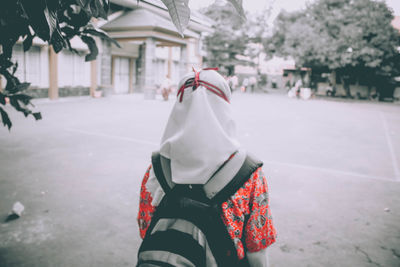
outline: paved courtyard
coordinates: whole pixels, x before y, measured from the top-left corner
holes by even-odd
[[[11,132],[0,126],[0,266],[134,266],[140,241],[136,220],[140,181],[149,163],[151,152],[156,150],[173,101],[145,100],[142,93],[98,99],[82,98],[61,99],[57,101],[36,100],[36,108],[42,112],[43,120],[36,122],[9,110],[14,124]],[[232,104],[238,128],[239,139],[246,148],[264,161],[264,171],[268,177],[272,213],[278,233],[278,241],[269,249],[270,266],[400,266],[400,105],[364,102],[321,100],[302,101],[275,94],[237,94],[233,96]],[[8,213],[16,200],[25,205],[25,212],[20,219],[6,221]]]

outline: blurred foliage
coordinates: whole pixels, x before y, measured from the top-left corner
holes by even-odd
[[[184,31],[189,23],[190,19],[190,9],[188,4],[189,0],[161,0],[168,10],[172,21],[180,34],[184,38]],[[241,16],[244,20],[245,18],[244,10],[242,4],[242,0],[228,0],[236,12],[236,16]]]
[[[400,45],[400,33],[391,26],[393,14],[384,1],[362,0],[317,0],[304,10],[292,13],[283,12],[276,18],[272,37],[264,39],[264,44],[267,53],[282,56],[290,56],[294,58],[298,66],[310,67],[315,69],[334,70],[338,73],[358,73],[369,75],[392,77],[400,74],[400,55],[398,49]]]
[[[21,112],[26,116],[31,115],[37,120],[42,118],[39,112],[32,112],[31,108],[32,104],[31,101],[32,97],[24,93],[29,87],[30,83],[21,83],[15,75],[18,63],[12,61],[13,46],[17,43],[18,40],[22,40],[24,51],[28,51],[32,45],[33,38],[37,37],[50,44],[56,53],[66,48],[76,52],[72,47],[70,41],[73,37],[78,36],[87,45],[90,52],[85,57],[86,62],[96,58],[98,51],[95,41],[93,37],[96,36],[119,45],[113,39],[109,38],[107,34],[94,26],[91,22],[91,18],[107,18],[109,7],[109,0],[54,0],[50,1],[44,0],[3,0],[1,4],[0,15],[0,43],[1,47],[0,62],[0,74],[6,79],[6,85],[3,91],[0,92],[0,111],[3,125],[8,127],[9,130],[13,125],[7,113],[3,107],[8,103],[18,111]]]
[[[235,65],[256,65],[258,56],[263,49],[261,43],[262,38],[266,35],[267,25],[266,19],[269,17],[269,9],[258,16],[247,16],[246,21],[244,18],[244,13],[237,13],[232,5],[228,4],[223,4],[216,2],[203,10],[202,13],[214,20],[213,33],[208,35],[204,39],[205,49],[207,53],[204,60],[208,66],[218,67],[227,72],[227,75],[233,75]]]
[[[189,23],[190,19],[190,10],[188,4],[188,0],[161,0],[167,8],[169,12],[171,19],[181,36],[184,37],[183,33]]]

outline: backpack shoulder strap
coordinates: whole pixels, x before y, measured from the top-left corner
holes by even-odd
[[[173,186],[173,181],[172,183],[171,177],[166,177],[164,174],[162,166],[161,157],[159,151],[157,151],[152,153],[152,166],[157,179],[160,185],[164,191],[165,193],[169,193],[171,190]]]
[[[242,187],[245,182],[249,179],[253,172],[263,165],[261,161],[251,156],[247,155],[242,165],[239,170],[233,178],[218,192],[215,195],[211,200],[214,203],[221,203],[225,201],[238,190]]]

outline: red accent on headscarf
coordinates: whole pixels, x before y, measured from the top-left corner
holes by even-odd
[[[180,88],[178,91],[177,96],[179,98],[179,102],[182,102],[183,99],[184,89],[191,87],[195,90],[199,85],[203,86],[210,91],[222,98],[229,103],[230,103],[224,92],[221,89],[214,85],[205,81],[200,80],[199,77],[201,71],[196,71],[193,67],[193,71],[195,72],[195,76],[194,79],[190,79],[185,82]],[[206,68],[202,70],[218,70],[218,68]]]
[[[195,76],[193,89],[196,89],[199,85],[199,78],[200,70],[199,72],[195,71]]]

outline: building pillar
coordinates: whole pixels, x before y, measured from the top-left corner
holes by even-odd
[[[100,81],[100,86],[105,94],[111,94],[112,90],[112,59],[111,44],[103,40],[102,43],[101,48],[101,54],[97,56],[100,62],[99,69],[100,76],[99,83]]]
[[[133,93],[134,88],[133,86],[134,78],[133,80],[134,70],[134,65],[135,59],[131,58],[129,60],[129,93]]]
[[[97,86],[98,90],[102,91],[102,95],[104,96],[108,96],[113,94],[112,78],[112,57],[111,44],[108,42],[102,39],[101,44],[101,49],[96,61],[98,61],[98,69],[97,73],[99,74],[97,79],[98,83]]]
[[[167,75],[170,80],[172,77],[172,59],[173,61],[172,56],[172,46],[169,46],[168,49],[168,64]]]
[[[49,48],[49,84],[48,97],[53,100],[58,99],[59,95],[58,80],[58,57],[57,53],[55,53],[53,49],[50,45]]]
[[[188,71],[188,58],[187,45],[184,45],[180,47],[180,51],[179,74],[180,74],[179,77],[183,77]]]
[[[145,42],[144,61],[144,63],[142,75],[144,75],[144,92],[145,98],[150,99],[154,99],[156,90],[155,85],[155,81],[156,69],[154,65],[155,53],[156,47],[156,43],[154,39],[152,38],[147,38]]]
[[[97,82],[97,60],[92,60],[91,63],[91,79],[90,92],[90,96],[94,97],[95,93],[96,90],[98,85]]]

